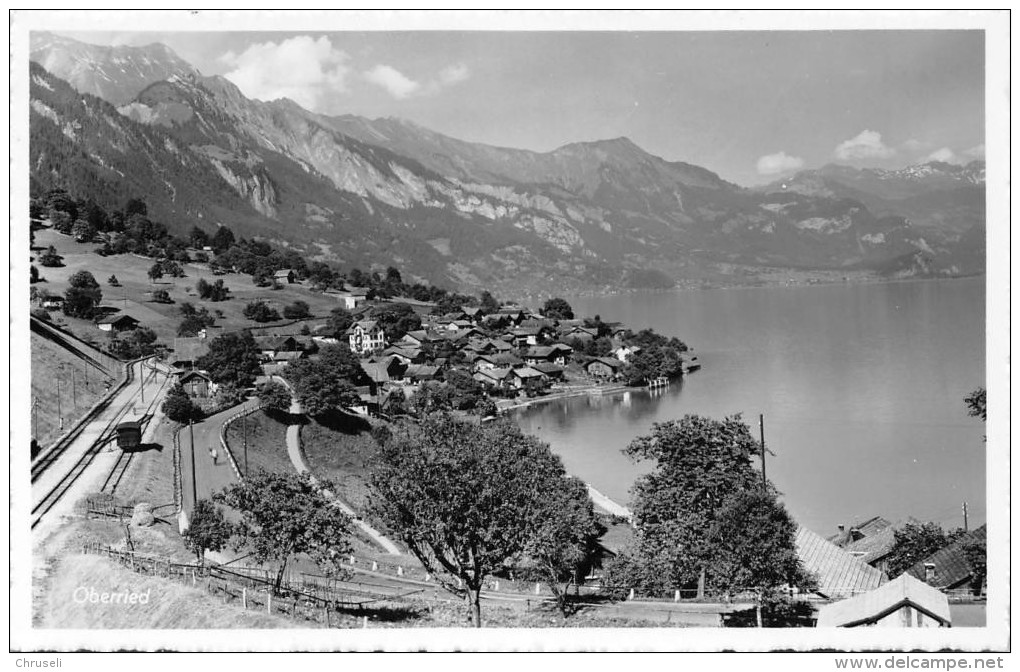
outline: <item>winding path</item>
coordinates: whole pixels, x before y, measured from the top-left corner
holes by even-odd
[[[402,555],[395,543],[361,519],[355,511],[336,494],[328,490],[323,490],[324,494],[332,500],[334,504],[352,518],[356,526],[389,554],[394,555]],[[294,467],[298,473],[312,472],[305,460],[301,445],[300,430],[300,425],[293,424],[288,426],[286,436],[288,455]],[[303,415],[303,410],[296,397],[292,396],[289,411],[291,415]],[[277,376],[273,376],[273,380],[278,381],[293,393],[292,388],[285,380]],[[313,483],[316,478],[312,475]]]

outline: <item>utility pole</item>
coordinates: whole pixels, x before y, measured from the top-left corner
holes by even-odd
[[[196,473],[195,450],[193,427],[193,421],[189,419],[189,430],[191,450],[190,451],[191,461],[192,479],[193,511],[197,503],[197,486]]]
[[[56,381],[57,385],[57,399],[58,419],[59,429],[63,431],[63,421],[61,409],[60,396],[60,377],[58,372]]]
[[[142,404],[146,403],[145,402],[144,395],[144,379],[145,375],[144,362],[139,362],[140,369],[139,384],[140,384],[141,400]]]
[[[967,503],[965,500],[962,505],[963,519],[964,522],[963,527],[965,534],[969,530],[968,525],[968,508]]]
[[[246,420],[247,414],[242,416],[243,436],[243,448],[244,452],[245,472],[245,477],[247,480],[248,474],[248,460],[247,441]],[[247,409],[243,409],[243,413],[244,411]]]
[[[764,435],[764,425],[763,414],[759,414],[759,426],[760,432],[762,479],[763,489],[767,488],[766,467],[766,451]]]

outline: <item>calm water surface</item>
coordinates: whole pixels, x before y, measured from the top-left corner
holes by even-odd
[[[571,471],[621,503],[628,503],[631,484],[649,466],[630,462],[620,451],[633,438],[647,432],[652,424],[695,413],[716,417],[741,412],[758,437],[758,413],[764,413],[766,443],[776,456],[768,458],[767,472],[799,522],[821,533],[833,532],[838,524],[878,515],[893,519],[911,516],[953,527],[962,525],[961,503],[968,501],[971,527],[985,522],[984,424],[968,416],[962,398],[985,381],[985,279],[964,280],[784,288],[733,289],[569,299],[576,312],[680,337],[695,349],[704,368],[666,390],[601,398],[577,398],[544,404],[517,413],[519,425],[549,442]]]

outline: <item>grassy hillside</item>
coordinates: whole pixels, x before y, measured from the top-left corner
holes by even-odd
[[[68,287],[68,279],[79,270],[89,270],[101,286],[103,305],[115,308],[140,320],[142,325],[155,330],[159,340],[171,346],[181,319],[179,306],[183,301],[206,308],[212,313],[223,312],[210,332],[211,338],[221,332],[251,327],[272,327],[272,323],[261,325],[243,317],[243,309],[253,299],[264,299],[282,313],[283,307],[299,299],[308,303],[313,316],[325,317],[340,304],[332,297],[311,291],[301,284],[287,285],[278,290],[256,287],[249,276],[233,274],[214,276],[205,266],[197,264],[183,265],[187,277],[175,279],[165,277],[155,283],[150,283],[147,272],[156,260],[129,254],[103,257],[93,252],[97,244],[76,242],[72,238],[48,228],[36,232],[36,248],[45,248],[52,244],[64,258],[64,267],[38,267],[46,281],[34,286],[62,296]],[[82,338],[100,343],[110,337],[89,321],[69,318],[58,312],[52,315]],[[212,283],[221,279],[231,291],[231,300],[218,302],[204,301],[197,296],[195,286],[200,278]],[[151,292],[158,289],[166,290],[175,303],[161,304],[152,301]],[[121,287],[111,287],[107,281],[114,274]],[[296,332],[300,327],[290,329]]]
[[[333,413],[319,421],[313,420],[302,427],[302,444],[309,467],[317,474],[336,482],[340,496],[360,512],[368,511],[368,479],[370,472],[374,470],[379,447],[371,435],[373,424],[386,424],[376,420],[369,421],[363,418],[343,413]]]
[[[42,446],[56,439],[61,432],[58,417],[58,381],[60,414],[63,418],[65,431],[104,395],[108,385],[115,385],[114,380],[53,342],[32,333],[30,337],[31,353],[31,389],[33,409],[31,432]]]
[[[260,469],[270,472],[291,473],[294,468],[288,456],[286,444],[286,425],[278,415],[269,416],[261,410],[249,415],[245,421],[237,420],[227,428],[227,441],[242,473],[245,467],[244,437],[247,433],[247,454],[249,471]]]

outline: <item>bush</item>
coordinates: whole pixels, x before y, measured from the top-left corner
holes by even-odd
[[[171,304],[175,302],[171,297],[168,291],[164,289],[153,291],[152,296],[152,301],[157,303],[164,304]]]
[[[280,320],[280,316],[278,312],[264,301],[255,300],[247,304],[243,312],[244,317],[248,318],[260,323]]]
[[[39,263],[45,267],[58,267],[63,266],[62,256],[58,254],[54,246],[51,245],[41,256],[40,254]]]
[[[179,384],[177,384],[168,392],[161,408],[168,419],[181,423],[197,420],[201,418],[201,410],[197,407]]]
[[[108,285],[115,287],[120,287],[121,285],[116,275],[111,275],[107,281]]]
[[[309,305],[305,302],[299,300],[284,307],[283,312],[283,316],[288,319],[301,319],[309,317],[310,315]]]

